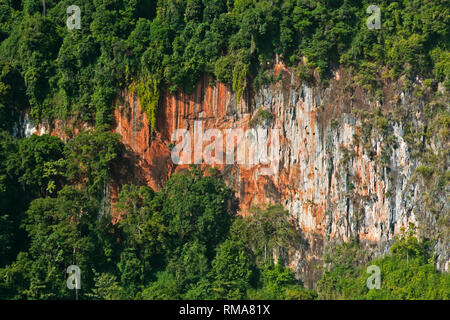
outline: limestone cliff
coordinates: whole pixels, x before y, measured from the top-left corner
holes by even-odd
[[[326,87],[310,86],[298,78],[293,71],[277,63],[273,71],[281,76],[281,80],[252,93],[245,91],[239,102],[229,86],[219,83],[212,85],[206,75],[193,93],[180,92],[164,95],[160,100],[157,126],[153,134],[136,94],[124,91],[124,102],[116,109],[114,131],[122,135],[132,162],[132,176],[135,183],[144,183],[156,189],[160,188],[172,172],[185,169],[186,165],[175,165],[171,159],[172,133],[177,129],[187,129],[192,135],[195,129],[194,121],[202,121],[203,130],[239,128],[246,130],[260,108],[270,111],[273,116],[258,125],[264,129],[279,129],[280,143],[275,151],[280,159],[278,170],[270,175],[259,175],[259,166],[250,167],[240,164],[216,165],[221,171],[225,180],[234,191],[242,215],[250,206],[271,203],[281,203],[297,221],[304,243],[294,252],[286,253],[289,264],[306,285],[312,287],[319,274],[318,266],[325,250],[334,244],[356,238],[367,247],[374,257],[387,252],[396,234],[410,222],[419,225],[426,222],[425,234],[436,239],[437,267],[447,270],[449,257],[448,238],[438,230],[437,219],[448,216],[448,189],[439,197],[441,211],[435,216],[423,206],[424,185],[420,179],[416,179],[415,170],[420,164],[412,148],[405,140],[405,121],[418,128],[424,125],[424,100],[417,100],[399,89],[393,89],[394,83],[385,83],[382,104],[357,86],[352,86],[350,77],[341,69]],[[373,125],[368,132],[367,127],[371,125],[371,117],[380,117],[388,117],[386,125]],[[383,113],[377,116],[373,113],[379,106]],[[440,148],[448,148],[448,141],[443,141]],[[366,120],[360,115],[366,111]]]

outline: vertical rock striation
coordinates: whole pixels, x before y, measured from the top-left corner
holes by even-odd
[[[283,75],[277,83],[264,86],[254,93],[246,92],[239,102],[229,86],[219,83],[210,86],[206,75],[192,93],[179,92],[162,96],[159,104],[157,128],[152,136],[147,117],[142,110],[135,93],[124,91],[124,101],[115,111],[116,123],[113,130],[122,135],[132,166],[125,174],[135,183],[141,183],[159,189],[173,172],[186,169],[187,165],[174,165],[169,151],[173,147],[172,134],[177,129],[186,129],[193,138],[196,128],[194,121],[202,121],[202,130],[213,129],[249,129],[249,122],[261,108],[270,112],[272,117],[257,125],[268,130],[279,129],[279,143],[275,150],[280,160],[278,170],[271,175],[259,175],[262,165],[224,164],[217,165],[228,185],[233,189],[242,215],[250,206],[271,203],[281,203],[298,223],[299,230],[304,240],[298,250],[286,254],[288,263],[307,286],[313,287],[320,274],[318,269],[323,253],[337,243],[357,238],[374,257],[387,253],[396,234],[410,223],[418,225],[426,220],[428,236],[436,238],[437,267],[445,271],[449,261],[448,240],[437,235],[436,218],[421,205],[423,186],[420,181],[411,181],[419,162],[405,140],[405,122],[389,119],[387,127],[368,130],[360,115],[361,111],[377,109],[381,104],[357,87],[349,87],[350,79],[342,69],[338,71],[327,87],[311,86],[300,80],[293,71],[280,64],[275,64],[274,73]],[[424,106],[403,92],[393,104],[395,93],[387,84],[384,90],[384,103],[381,109],[407,110],[405,117],[416,126],[420,126]],[[441,199],[444,214],[448,214],[448,197],[444,194]],[[113,199],[118,190],[111,192]]]

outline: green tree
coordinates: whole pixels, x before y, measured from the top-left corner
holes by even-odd
[[[25,222],[25,228],[31,240],[29,252],[19,254],[17,261],[10,267],[5,268],[7,273],[17,269],[25,274],[12,277],[21,279],[21,284],[13,286],[15,290],[14,296],[22,298],[39,299],[50,299],[73,298],[73,294],[65,287],[66,269],[71,264],[78,265],[82,271],[83,285],[88,289],[92,284],[92,269],[97,268],[104,268],[107,258],[104,253],[104,247],[108,245],[104,243],[97,237],[96,228],[105,222],[97,219],[98,203],[75,188],[65,187],[58,194],[58,198],[43,198],[34,200],[27,212],[27,218]],[[104,224],[101,228],[108,228]]]
[[[149,279],[152,268],[152,264],[158,266],[161,262],[161,256],[165,247],[165,241],[166,228],[163,223],[160,211],[155,210],[153,198],[154,194],[153,190],[145,186],[139,187],[132,185],[124,185],[119,195],[119,200],[115,206],[117,214],[122,218],[117,225],[122,232],[123,244],[126,250],[132,249],[132,252],[136,254],[143,271],[143,282]]]
[[[116,276],[112,274],[107,273],[103,273],[99,274],[94,272],[95,273],[94,282],[95,282],[94,287],[91,292],[93,293],[86,295],[92,299],[105,300],[119,300],[121,296],[121,293],[124,289],[120,287]]]
[[[66,161],[67,173],[67,177],[72,183],[85,185],[89,194],[97,194],[103,189],[104,185],[108,180],[110,176],[110,168],[113,161],[121,154],[122,146],[119,142],[119,135],[111,132],[99,130],[92,130],[81,132],[68,142],[64,149],[64,154]]]
[[[245,238],[255,257],[258,264],[263,264],[268,261],[273,261],[275,256],[280,257],[286,249],[293,247],[295,243],[298,243],[299,238],[298,233],[293,223],[289,221],[289,212],[279,205],[272,205],[265,209],[254,207],[249,210],[249,215],[244,218],[242,222],[233,227],[233,231],[238,232],[237,229],[240,229],[239,233],[246,233]]]
[[[141,289],[144,283],[144,270],[143,266],[136,253],[134,249],[125,249],[121,254],[120,260],[118,266],[120,274],[120,282],[122,289],[122,297],[125,299],[133,299],[136,295]]]
[[[219,248],[216,256],[212,263],[212,269],[214,280],[213,289],[215,293],[215,297],[219,299],[242,299],[246,297],[246,291],[250,286],[250,282],[252,275],[252,271],[250,259],[246,246],[243,242],[239,241],[226,240]]]
[[[318,293],[320,299],[370,299],[409,300],[422,299],[426,300],[437,299],[450,299],[450,275],[446,273],[441,273],[435,268],[433,260],[429,253],[430,244],[427,240],[417,238],[415,226],[411,224],[408,229],[404,229],[391,248],[391,254],[368,262],[361,256],[362,252],[355,243],[344,244],[336,248],[336,252],[324,260],[330,265],[325,270],[318,284]],[[366,271],[369,265],[377,265],[380,269],[381,289],[368,289],[366,283],[369,275]]]
[[[320,299],[346,299],[360,295],[362,288],[356,285],[354,279],[358,277],[362,271],[362,265],[367,261],[366,254],[360,247],[356,241],[350,241],[337,246],[330,248],[330,253],[325,254],[324,259],[325,265],[321,279],[317,282],[317,291]]]
[[[145,300],[176,300],[180,298],[179,288],[177,284],[176,280],[174,276],[167,272],[161,272],[157,274],[157,281],[154,282],[141,293],[143,294],[138,295],[138,298]]]
[[[218,177],[205,175],[200,169],[192,169],[191,171],[181,174],[175,174],[171,176],[162,192],[164,198],[164,202],[162,211],[164,224],[167,228],[168,237],[168,243],[167,247],[171,255],[177,256],[185,243],[197,241],[206,247],[206,255],[210,260],[214,255],[216,246],[226,238],[231,222],[231,215],[228,209],[228,200],[230,196],[230,190]]]
[[[249,291],[249,299],[264,300],[266,299],[271,300],[314,300],[318,295],[312,290],[308,290],[301,286],[298,280],[296,280],[293,272],[279,263],[275,265],[268,263],[261,270],[260,282],[261,284],[259,289]]]

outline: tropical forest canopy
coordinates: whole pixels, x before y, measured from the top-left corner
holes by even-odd
[[[144,186],[122,185],[118,201],[110,211],[105,203],[104,189],[124,152],[119,136],[109,131],[115,99],[124,87],[136,90],[154,128],[159,97],[165,91],[192,90],[203,73],[208,73],[214,81],[226,82],[240,95],[243,89],[253,90],[275,79],[269,67],[276,57],[298,72],[300,77],[325,84],[336,67],[345,65],[367,89],[377,90],[380,78],[428,79],[431,84],[443,83],[446,88],[450,88],[449,21],[450,1],[378,1],[382,15],[382,29],[372,31],[366,27],[368,0],[261,0],[169,0],[165,1],[137,0],[1,0],[0,9],[0,299],[72,299],[75,293],[66,288],[66,268],[75,263],[82,271],[81,299],[325,299],[333,298],[378,299],[449,299],[450,277],[435,270],[428,240],[417,237],[412,226],[399,237],[387,256],[373,260],[354,242],[342,245],[325,257],[326,265],[316,290],[306,289],[284,265],[283,256],[299,243],[297,228],[281,205],[253,209],[248,217],[237,217],[230,204],[232,191],[226,186],[217,170],[202,171],[196,167],[172,176],[160,191]],[[87,122],[95,129],[84,131],[65,142],[50,135],[23,137],[16,129],[25,112],[29,113],[31,121],[52,123],[57,119],[68,121],[75,127]],[[368,290],[366,267],[371,264],[381,266],[383,282],[380,290]],[[66,25],[68,7],[74,4],[81,8],[81,29],[69,30]],[[118,223],[112,224],[111,210],[121,217]]]
[[[310,73],[317,73],[324,82],[334,68],[343,65],[353,70],[362,83],[376,87],[376,81],[384,77],[396,78],[403,75],[411,79],[418,77],[444,83],[449,88],[450,58],[448,48],[450,36],[450,1],[432,0],[377,1],[381,14],[381,28],[373,30],[365,25],[370,14],[365,11],[373,2],[368,0],[178,0],[45,0],[46,12],[44,17],[41,0],[4,0],[0,4],[0,125],[6,128],[13,123],[6,121],[20,110],[29,109],[34,120],[70,119],[103,125],[111,123],[113,102],[119,90],[133,83],[154,126],[156,120],[155,111],[160,93],[168,89],[173,92],[181,88],[191,91],[203,73],[208,73],[219,81],[230,84],[241,95],[243,88],[253,89],[273,79],[273,75],[265,67],[278,54],[281,60],[293,67],[306,79]],[[80,8],[81,28],[69,30],[66,24],[68,7],[74,4]]]

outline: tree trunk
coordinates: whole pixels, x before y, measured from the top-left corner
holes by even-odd
[[[43,6],[43,15],[46,16],[46,5],[45,0],[42,0]]]
[[[264,263],[268,262],[267,261],[267,245],[266,242],[264,248],[265,256],[264,261],[265,259]]]

